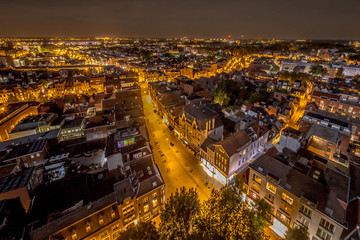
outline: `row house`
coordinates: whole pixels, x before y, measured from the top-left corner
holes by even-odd
[[[316,103],[319,108],[319,109],[330,112],[335,113],[337,113],[359,119],[360,117],[360,105],[356,102],[348,101],[344,101],[344,99],[342,99],[340,95],[329,93],[317,91],[314,91],[311,96],[311,101]]]
[[[7,199],[13,199],[17,198],[21,200],[20,201],[25,212],[28,212],[32,203],[31,194],[36,187],[42,183],[42,176],[41,172],[32,167],[20,172],[10,174],[0,179],[0,201]]]
[[[329,116],[325,116],[315,112],[309,112],[304,115],[302,119],[301,128],[304,134],[304,144],[308,150],[327,161],[329,160],[334,163],[347,167],[349,166],[348,155],[348,149],[350,140],[351,132],[351,124],[346,121],[342,121],[341,119],[333,118]]]
[[[100,77],[94,77],[90,78],[89,83],[90,88],[95,90],[95,92],[100,93],[104,92],[104,86],[106,82],[106,77],[104,76]]]
[[[106,142],[105,160],[109,174],[125,176],[123,180],[117,181],[112,185],[113,189],[106,195],[98,199],[79,206],[71,211],[65,211],[64,215],[49,221],[48,223],[38,228],[34,228],[30,234],[30,239],[73,240],[79,239],[90,240],[117,240],[122,232],[136,225],[141,222],[151,221],[154,217],[158,216],[165,203],[165,185],[157,166],[153,160],[150,146],[148,142],[145,138],[144,132],[139,128],[125,128],[109,135]]]
[[[48,139],[40,139],[27,143],[25,143],[14,146],[7,149],[6,154],[2,160],[1,164],[6,165],[10,165],[15,163],[22,167],[26,167],[26,168],[39,165],[44,164],[46,155],[48,151],[49,146],[48,145]]]
[[[7,105],[6,109],[3,110],[0,115],[0,141],[5,141],[9,139],[9,134],[16,125],[23,119],[28,116],[35,115],[39,114],[38,113],[38,103],[29,103],[23,104],[19,103],[21,104],[15,104]]]
[[[249,189],[247,202],[253,206],[258,198],[263,198],[272,206],[272,224],[270,227],[276,234],[283,238],[289,228],[300,226],[308,227],[309,239],[316,240],[335,240],[342,239],[342,235],[348,227],[346,212],[349,200],[350,178],[337,171],[330,168],[321,169],[313,165],[303,158],[294,164],[288,162],[275,156],[262,155],[249,165],[249,177],[248,179]]]
[[[200,147],[207,137],[211,138],[215,140],[220,140],[223,136],[223,131],[224,127],[220,116],[217,112],[210,108],[204,105],[197,105],[193,106],[186,106],[180,115],[179,120],[179,133],[180,137],[186,145],[190,147],[197,155],[200,151]]]
[[[323,123],[323,125],[329,125],[333,128],[338,130],[342,129],[342,131],[346,132],[351,135],[351,141],[358,142],[360,141],[360,120],[358,119],[345,116],[338,114],[325,111],[318,109],[314,108],[304,115],[302,119],[309,122],[315,122],[319,121]]]
[[[201,162],[206,172],[207,172],[224,184],[230,181],[237,174],[239,174],[244,171],[247,167],[254,159],[256,155],[263,152],[268,144],[268,140],[269,130],[264,126],[257,125],[253,127],[259,131],[255,132],[250,128],[246,131],[239,131],[221,141],[215,142],[208,144],[209,141],[205,141],[200,150],[200,156]]]
[[[47,88],[47,92],[48,96],[51,100],[51,98],[63,97],[65,92],[66,84],[66,82],[64,81],[62,82],[57,82]]]

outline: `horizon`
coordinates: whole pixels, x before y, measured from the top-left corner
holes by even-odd
[[[105,1],[95,0],[79,0],[75,2],[68,0],[58,1],[36,0],[38,1],[14,0],[0,2],[0,27],[4,36],[24,37],[29,36],[39,37],[46,36],[67,37],[65,36],[82,37],[110,36],[108,37],[126,36],[126,38],[180,38],[184,36],[191,38],[226,38],[229,34],[235,39],[255,39],[259,38],[268,39],[305,39],[360,40],[360,32],[356,31],[360,16],[358,12],[360,2],[356,0],[337,1],[333,0],[320,0],[316,1],[306,0],[299,2],[291,2],[283,0],[272,1],[258,0],[249,2],[245,1],[226,0],[221,2],[208,0],[188,1],[170,1],[161,0],[149,1],[141,0],[123,1],[109,0]]]

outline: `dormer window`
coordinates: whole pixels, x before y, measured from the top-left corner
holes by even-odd
[[[87,221],[86,226],[86,232],[90,232],[91,230],[91,226],[89,221]]]
[[[99,214],[99,223],[100,225],[104,224],[104,219],[102,214]]]
[[[116,217],[116,213],[114,209],[112,207],[111,210],[111,217],[114,218]]]
[[[77,234],[74,228],[71,233],[71,238],[74,240],[78,239],[77,238]]]

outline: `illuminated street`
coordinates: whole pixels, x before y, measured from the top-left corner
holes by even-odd
[[[150,142],[152,147],[155,160],[165,181],[166,197],[167,197],[178,188],[184,186],[188,188],[197,188],[201,200],[207,199],[211,192],[212,187],[219,188],[223,185],[220,182],[207,175],[201,166],[199,161],[186,147],[181,141],[177,139],[163,122],[158,114],[154,114],[155,108],[151,99],[150,95],[144,93],[143,98],[144,111],[147,121],[147,126],[150,137]],[[169,146],[171,141],[175,146]]]
[[[0,43],[0,239],[53,240],[238,240],[360,240],[360,32],[356,31],[360,16],[358,12],[360,1],[320,1],[290,3],[278,1],[105,1],[19,1],[1,2],[2,32]]]

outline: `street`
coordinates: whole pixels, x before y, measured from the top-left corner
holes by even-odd
[[[165,182],[165,189],[167,198],[178,188],[184,186],[188,188],[196,188],[199,195],[199,200],[207,200],[214,185],[218,190],[222,185],[220,182],[207,175],[200,164],[200,162],[173,133],[165,124],[157,113],[154,113],[155,108],[149,94],[144,93],[144,89],[142,87],[142,97],[145,117],[150,139],[150,143],[153,148],[153,153],[155,161],[158,166],[163,178]],[[173,146],[170,145],[171,142]]]

